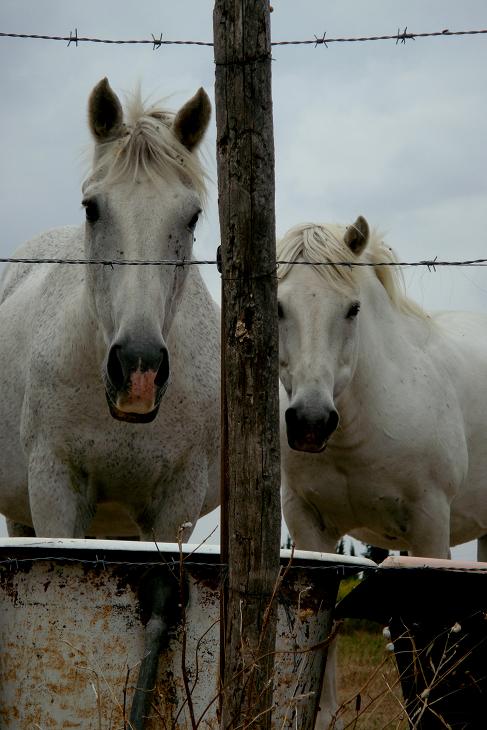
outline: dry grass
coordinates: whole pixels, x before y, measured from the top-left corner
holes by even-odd
[[[408,725],[402,710],[402,697],[397,669],[393,655],[387,653],[385,648],[386,642],[382,634],[381,627],[376,624],[363,621],[346,620],[338,639],[338,700],[342,708],[340,715],[346,727],[359,730],[372,730],[389,729],[406,730]]]

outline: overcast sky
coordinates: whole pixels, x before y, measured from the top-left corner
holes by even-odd
[[[403,45],[391,41],[323,46],[275,47],[272,64],[276,158],[276,206],[278,234],[301,221],[350,222],[360,213],[382,231],[403,260],[439,258],[452,260],[487,257],[486,209],[487,36],[412,39]],[[0,256],[11,255],[18,244],[46,228],[83,221],[80,187],[86,168],[86,151],[90,142],[86,124],[86,101],[92,87],[104,75],[121,95],[141,80],[144,92],[156,98],[169,96],[168,105],[176,109],[202,84],[213,98],[214,73],[212,48],[184,46],[120,46],[89,44],[68,47],[62,42],[0,38],[1,100]],[[78,35],[120,39],[158,37],[175,40],[212,40],[212,0],[146,0],[142,3],[116,1],[2,0],[0,7],[0,31],[65,36],[77,28]],[[273,0],[272,40],[306,39],[327,33],[327,37],[392,34],[407,27],[409,32],[487,28],[486,0],[296,0]],[[487,269],[416,270],[407,274],[409,291],[423,306],[487,311]],[[196,256],[213,258],[219,237],[214,186],[205,221],[198,225]],[[207,165],[216,181],[214,125],[206,142]],[[204,271],[215,299],[220,297],[217,271],[208,268]]]

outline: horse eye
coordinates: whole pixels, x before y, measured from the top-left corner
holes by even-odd
[[[284,317],[284,315],[281,303],[279,301],[278,303],[278,317],[279,319],[283,319]]]
[[[82,202],[82,204],[85,208],[86,220],[92,223],[96,222],[100,218],[100,213],[98,205],[95,200],[87,200]]]
[[[199,217],[201,211],[198,211],[191,219],[188,224],[188,228],[193,232],[195,228],[198,221]]]
[[[347,313],[346,318],[348,319],[352,319],[356,317],[357,316],[360,309],[360,302],[354,302],[350,307]]]

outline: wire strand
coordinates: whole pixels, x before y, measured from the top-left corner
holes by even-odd
[[[170,560],[147,561],[111,560],[106,558],[106,553],[101,557],[97,554],[90,560],[75,556],[71,557],[65,554],[57,555],[51,554],[18,558],[14,557],[8,557],[0,561],[0,567],[18,567],[24,564],[47,561],[73,563],[95,567],[104,568],[108,566],[155,567],[179,568],[179,558],[174,552],[174,558]],[[365,565],[355,564],[346,562],[333,564],[319,565],[315,560],[313,565],[292,563],[287,566],[287,570],[326,571],[338,571],[362,573],[369,573],[417,571],[433,571],[487,574],[487,569],[479,566],[464,567],[456,565],[448,566],[417,565],[413,566],[395,566]],[[218,569],[228,569],[228,563],[201,561],[195,560],[191,561],[185,560],[183,565],[188,566]],[[34,548],[26,546],[19,546],[20,549],[34,550]],[[303,560],[303,558],[295,558],[295,560]],[[123,552],[123,546],[118,550]],[[85,552],[87,548],[80,548]],[[281,558],[285,562],[287,558]]]
[[[393,40],[398,44],[404,44],[409,40],[414,40],[421,38],[487,35],[487,29],[478,29],[455,31],[445,30],[429,32],[408,32],[407,25],[402,32],[399,28],[395,34],[326,38],[326,32],[319,36],[315,35],[313,39],[307,39],[272,41],[271,46],[311,45],[315,47],[322,45],[326,47],[333,43],[358,43]],[[183,45],[213,47],[213,42],[193,40],[178,40],[164,39],[161,32],[157,38],[153,33],[151,39],[113,39],[93,37],[79,36],[76,28],[74,32],[70,32],[69,36],[62,36],[22,33],[0,32],[0,37],[18,39],[26,39],[60,41],[66,42],[68,46],[76,46],[80,43],[93,43],[119,45],[151,45],[154,51],[164,45]]]
[[[17,257],[0,257],[0,263],[25,264],[96,265],[113,267],[120,266],[171,266],[180,267],[204,265],[219,266],[220,262],[212,259],[164,259],[156,260],[120,259],[85,259]],[[396,267],[400,268],[413,267],[425,267],[433,271],[438,267],[480,267],[487,266],[487,259],[483,258],[453,261],[433,259],[428,260],[410,261],[385,261],[373,262],[349,260],[345,261],[320,261],[316,262],[277,260],[275,266],[288,265],[322,267],[344,267],[348,268],[361,267]],[[275,270],[253,275],[254,276],[269,276],[275,274]]]

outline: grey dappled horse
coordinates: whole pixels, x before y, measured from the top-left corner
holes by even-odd
[[[181,538],[186,539],[198,517],[216,507],[219,500],[219,315],[196,266],[10,265],[4,274],[0,292],[0,509],[8,518],[9,534],[63,537],[139,535],[142,539],[175,541],[182,524]],[[48,231],[21,247],[16,256],[105,259],[191,259],[194,230],[205,199],[205,175],[195,152],[206,131],[212,107],[202,88],[175,115],[155,107],[146,108],[136,94],[125,112],[105,78],[94,88],[89,101],[89,125],[95,144],[92,172],[82,186],[86,224]]]
[[[388,549],[407,550],[416,556],[448,558],[450,546],[481,537],[487,532],[487,315],[462,312],[427,313],[404,294],[392,251],[373,233],[362,216],[349,226],[306,224],[291,229],[278,244],[278,259],[311,264],[279,266],[279,303],[283,510],[292,537],[299,549],[332,552],[341,535],[350,534],[365,542]],[[336,705],[332,681],[327,681],[318,727],[328,726],[331,706]],[[331,265],[336,261],[358,263],[355,267]],[[359,266],[384,262],[390,266]]]

